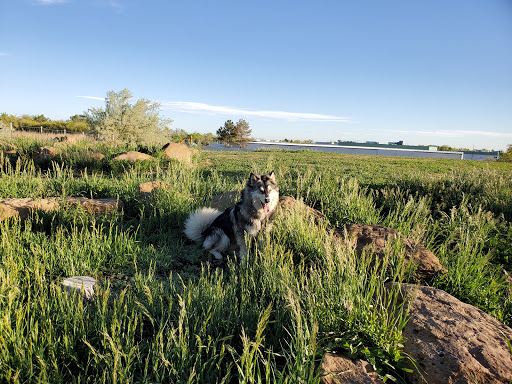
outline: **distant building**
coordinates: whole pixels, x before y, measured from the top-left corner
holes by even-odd
[[[463,151],[464,155],[464,159],[468,160],[489,161],[497,160],[499,156],[499,151],[494,151],[490,152],[484,151]]]
[[[444,158],[455,159],[463,159],[463,152],[453,152],[432,150],[426,146],[416,146],[418,147],[377,144],[379,145],[372,144],[347,142],[341,142],[336,145],[315,143],[314,144],[275,143],[263,142],[250,142],[247,149],[252,150],[264,148],[275,148],[291,150],[305,150],[316,151],[351,154],[376,155],[410,157]],[[436,149],[438,147],[431,147]]]
[[[309,144],[300,144],[284,142],[262,141],[255,141],[247,143],[247,148],[232,147],[226,148],[224,144],[214,143],[209,146],[201,148],[209,150],[236,151],[249,151],[264,148],[274,148],[290,150],[304,150],[352,154],[375,155],[430,158],[466,159],[469,160],[497,160],[500,152],[470,151],[459,152],[449,151],[438,151],[438,146],[416,146],[381,144],[346,142],[338,142],[338,144],[332,144],[329,142]]]

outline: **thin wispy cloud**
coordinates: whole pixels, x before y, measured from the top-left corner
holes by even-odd
[[[329,122],[347,122],[352,120],[345,117],[330,115],[311,113],[305,113],[265,110],[255,110],[224,106],[218,106],[194,102],[160,102],[161,108],[170,111],[194,114],[211,115],[222,115],[236,117],[240,116],[245,117],[254,117],[294,121],[306,121]],[[77,96],[75,97],[104,101],[105,97],[87,96]]]
[[[99,100],[104,101],[105,99],[105,97],[101,97],[89,96],[75,96],[78,98],[84,98],[88,99]]]
[[[10,56],[10,54],[6,52],[0,51],[0,57]]]
[[[224,106],[211,105],[202,103],[176,101],[178,102],[162,102],[160,103],[163,109],[173,111],[193,114],[216,115],[241,116],[277,119],[291,121],[313,121],[336,122],[346,122],[350,120],[345,117],[330,115],[311,113],[304,113],[268,110],[256,110]]]
[[[487,137],[508,138],[512,138],[512,133],[507,133],[492,131],[468,130],[453,130],[447,131],[436,130],[432,131],[395,131],[393,132],[414,134],[422,136],[442,137],[453,138],[472,136],[483,136]]]
[[[48,5],[61,4],[70,2],[70,0],[33,0],[34,5],[35,4],[42,5]]]

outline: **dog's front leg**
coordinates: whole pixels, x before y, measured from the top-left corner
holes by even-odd
[[[247,253],[247,246],[244,244],[240,246],[239,255],[240,262],[242,262],[244,258]]]

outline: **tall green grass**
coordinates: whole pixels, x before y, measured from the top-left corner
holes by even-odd
[[[148,164],[111,165],[110,159],[119,148],[104,148],[108,158],[100,167],[83,168],[79,152],[90,149],[81,143],[64,151],[57,161],[41,166],[22,153],[18,161],[3,159],[0,175],[0,197],[116,197],[125,203],[124,211],[107,217],[96,217],[76,207],[63,206],[56,214],[35,213],[25,223],[12,218],[0,223],[0,382],[93,383],[97,382],[278,383],[319,383],[319,364],[325,350],[367,359],[384,379],[401,381],[408,358],[403,354],[401,330],[407,321],[407,309],[397,303],[399,283],[413,280],[404,263],[405,247],[399,241],[386,249],[382,258],[375,259],[369,250],[360,255],[333,235],[334,228],[349,224],[377,224],[393,228],[434,251],[449,272],[430,283],[508,323],[512,324],[512,308],[501,270],[509,255],[505,240],[512,235],[507,207],[511,206],[509,167],[471,163],[392,158],[384,167],[381,159],[310,153],[198,153],[192,167],[158,159]],[[234,258],[224,264],[215,263],[199,246],[188,241],[182,233],[184,220],[191,211],[206,204],[216,194],[242,188],[250,171],[264,173],[275,169],[281,193],[301,199],[326,215],[322,221],[299,209],[277,215],[271,231],[261,234],[242,264]],[[59,282],[72,275],[93,275],[99,282],[91,303],[62,290]],[[168,185],[148,197],[138,194],[138,184],[156,179]],[[34,143],[20,143],[28,154]]]

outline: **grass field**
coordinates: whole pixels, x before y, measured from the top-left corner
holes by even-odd
[[[403,248],[390,248],[381,263],[373,263],[370,254],[359,256],[332,236],[333,228],[352,223],[389,226],[431,249],[450,272],[430,283],[512,326],[512,307],[508,285],[502,269],[512,269],[512,165],[507,163],[359,156],[313,152],[196,152],[192,168],[162,158],[156,149],[147,149],[157,159],[137,165],[111,162],[114,156],[128,148],[81,142],[60,147],[54,161],[36,166],[29,158],[33,150],[49,141],[17,139],[19,159],[1,158],[0,198],[65,196],[117,197],[126,204],[123,212],[107,217],[95,217],[76,207],[64,207],[55,214],[37,213],[24,222],[13,219],[0,222],[0,381],[19,383],[45,382],[56,383],[317,383],[318,367],[324,351],[338,351],[368,359],[384,379],[402,381],[405,359],[401,331],[408,317],[397,303],[396,291],[384,292],[385,281],[410,282],[410,272],[403,268]],[[219,264],[183,235],[183,222],[191,211],[206,204],[215,194],[241,189],[249,172],[267,172],[275,170],[282,195],[290,195],[323,212],[327,219],[319,222],[302,210],[277,216],[271,232],[262,234],[243,264],[233,259]],[[94,300],[87,304],[59,288],[64,277],[90,275],[99,281]],[[138,184],[159,179],[170,186],[150,199],[138,195]],[[93,147],[107,155],[102,161],[89,158],[86,151]]]

